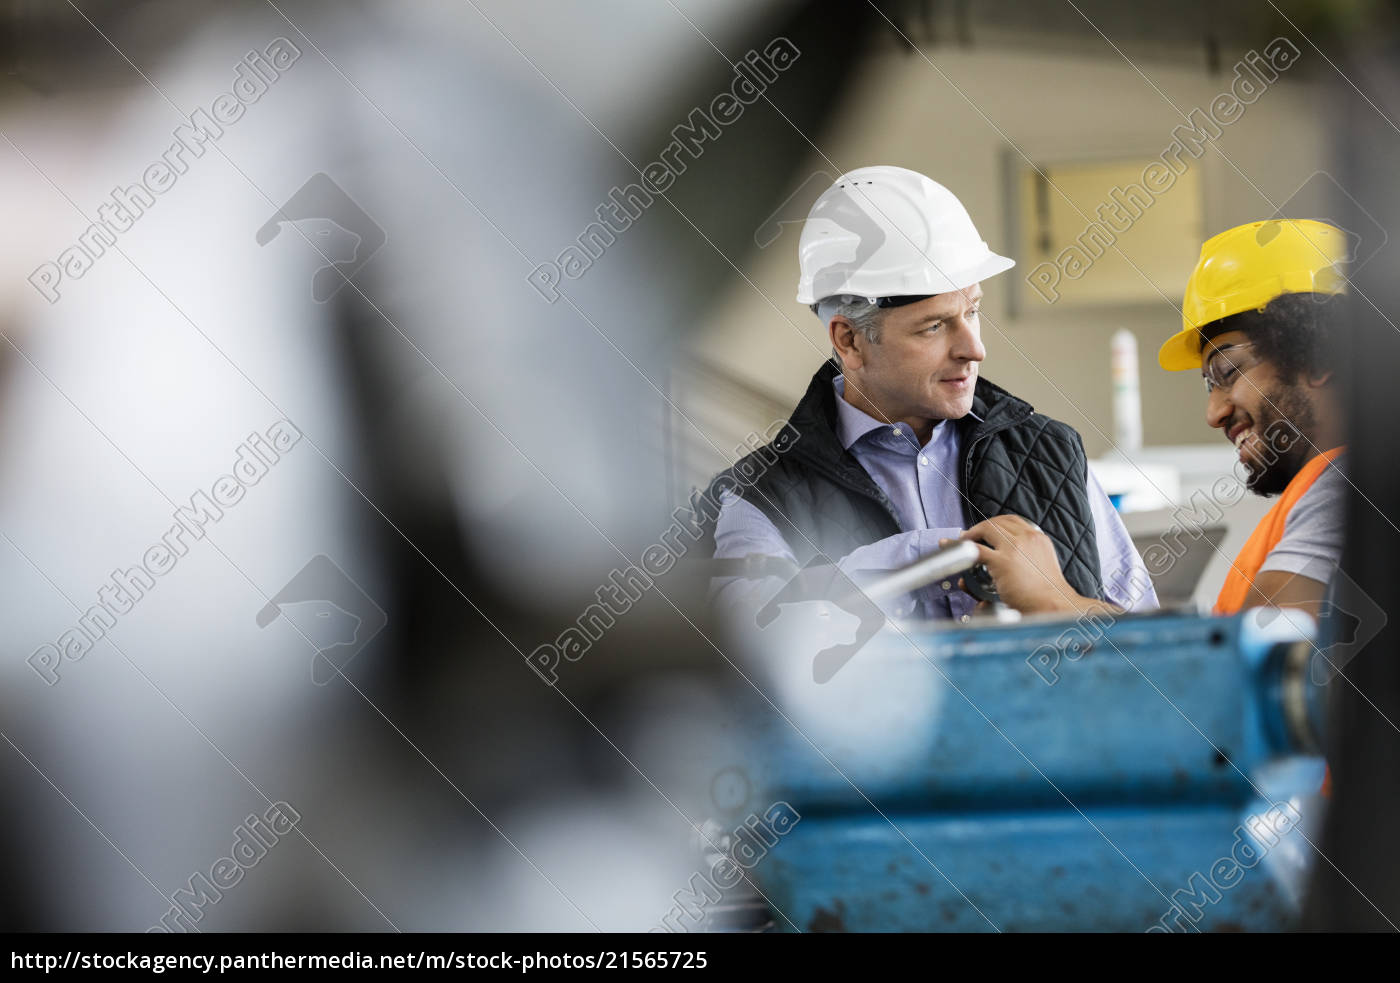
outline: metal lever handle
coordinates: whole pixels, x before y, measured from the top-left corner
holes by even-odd
[[[933,582],[943,580],[961,574],[978,563],[980,554],[975,544],[968,542],[960,542],[924,557],[871,583],[862,590],[865,595],[876,601],[910,592]]]

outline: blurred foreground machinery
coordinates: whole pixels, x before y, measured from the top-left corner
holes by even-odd
[[[1271,611],[1226,618],[1175,613],[1129,616],[1099,627],[1039,620],[958,628],[912,625],[883,630],[825,687],[796,677],[775,680],[782,704],[749,707],[754,755],[748,780],[762,802],[785,803],[798,817],[753,867],[757,888],[772,909],[779,931],[1276,931],[1297,925],[1305,873],[1313,858],[1324,766],[1317,754],[1323,690],[1309,669],[1320,650],[1308,639],[1312,625]]]

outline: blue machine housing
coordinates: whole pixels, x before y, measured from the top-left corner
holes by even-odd
[[[882,631],[829,684],[787,687],[779,704],[751,707],[752,779],[762,795],[790,803],[802,819],[755,868],[779,926],[817,931],[1186,931],[1287,929],[1297,917],[1296,883],[1308,852],[1304,819],[1321,781],[1321,760],[1299,754],[1281,706],[1283,648],[1306,638],[1310,626],[1272,614],[1267,625],[1248,615],[1224,619],[1158,612],[1095,624],[1036,621],[982,627],[900,626]]]

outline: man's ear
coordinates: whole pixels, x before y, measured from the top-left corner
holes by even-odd
[[[1311,388],[1321,388],[1329,384],[1332,380],[1335,374],[1332,369],[1316,375],[1304,374],[1304,382]]]
[[[828,327],[831,344],[843,365],[847,370],[860,368],[864,361],[856,339],[861,337],[849,320],[843,316],[837,315],[831,318]]]

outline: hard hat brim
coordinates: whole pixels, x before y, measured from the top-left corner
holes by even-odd
[[[963,289],[990,277],[1006,271],[1016,266],[1014,259],[990,252],[984,260],[971,270],[959,275],[958,279],[964,281],[962,285],[952,289]]]
[[[1164,370],[1173,371],[1199,370],[1201,366],[1200,334],[1196,328],[1188,328],[1180,331],[1168,339],[1160,348],[1158,354],[1159,363]]]

